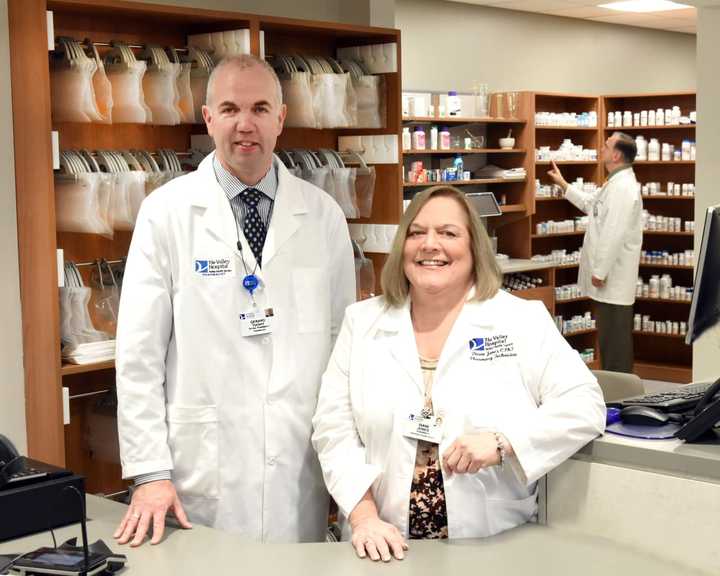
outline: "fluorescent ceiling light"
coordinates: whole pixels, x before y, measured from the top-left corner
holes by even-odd
[[[691,6],[667,0],[627,0],[598,5],[598,7],[619,11],[643,13],[650,12],[658,12],[690,8]]]

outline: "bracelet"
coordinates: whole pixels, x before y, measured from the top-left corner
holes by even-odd
[[[499,465],[501,469],[504,467],[506,456],[506,452],[504,444],[502,438],[498,432],[494,432],[494,436],[496,441],[497,447],[497,451],[499,455],[500,460]]]

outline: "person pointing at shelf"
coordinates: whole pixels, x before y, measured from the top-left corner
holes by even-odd
[[[548,175],[563,190],[565,197],[588,216],[588,223],[584,238],[578,275],[578,283],[583,293],[593,300],[597,322],[601,364],[603,370],[632,373],[633,367],[633,308],[642,242],[642,201],[640,189],[632,167],[637,151],[635,141],[625,133],[615,132],[605,142],[601,152],[601,159],[608,174],[605,184],[593,194],[587,193],[577,186],[568,183],[554,161]]]
[[[136,486],[127,512],[114,534],[120,544],[140,545],[150,531],[153,544],[161,541],[166,514],[172,511],[183,528],[195,522],[246,536],[255,541],[323,541],[327,530],[328,500],[317,458],[310,443],[311,425],[321,378],[345,309],[355,298],[354,263],[347,225],[340,207],[324,191],[291,175],[273,153],[286,113],[279,79],[265,61],[246,55],[227,58],[216,66],[209,80],[203,116],[216,148],[193,173],[177,178],[154,192],[143,202],[131,243],[123,285],[117,335],[118,423],[123,477],[133,479]]]

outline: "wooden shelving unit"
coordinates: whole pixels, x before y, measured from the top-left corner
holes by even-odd
[[[414,149],[402,151],[404,155],[453,155],[460,154],[464,155],[471,154],[521,154],[526,152],[526,150],[517,148],[509,149],[496,148],[492,149],[486,148],[469,149],[461,148],[453,148],[444,150],[436,149]]]
[[[547,145],[554,150],[559,148],[565,138],[569,138],[576,144],[582,144],[584,148],[595,149],[601,152],[600,127],[556,126],[535,126],[534,121],[537,112],[572,113],[595,111],[600,122],[601,112],[601,102],[597,96],[580,94],[532,93],[532,110],[530,116],[533,121],[534,150]],[[552,220],[556,221],[571,220],[583,214],[564,198],[534,197],[534,213],[528,221],[528,231],[531,241],[531,255],[547,254],[556,249],[566,249],[568,253],[578,250],[582,245],[584,231],[549,234],[535,234],[537,223]],[[587,182],[601,183],[601,167],[598,161],[556,161],[566,179],[571,182],[580,176]],[[588,297],[555,301],[556,314],[567,318],[591,310],[591,303]],[[599,355],[596,339],[596,329],[565,334],[575,349],[593,348],[597,359]],[[560,265],[554,268],[554,287],[577,283],[578,264]],[[542,184],[552,183],[546,174],[552,164],[548,161],[534,161],[534,179],[539,179]],[[596,360],[592,364],[598,365]]]
[[[461,187],[469,192],[489,191],[494,193],[502,210],[502,215],[487,220],[489,229],[500,237],[512,238],[511,242],[499,247],[499,251],[514,257],[526,257],[529,252],[529,238],[525,235],[515,235],[509,228],[524,215],[529,215],[532,208],[532,153],[533,147],[529,140],[531,131],[526,127],[529,121],[529,98],[524,95],[519,98],[517,118],[495,118],[494,99],[491,95],[490,117],[438,117],[416,116],[402,118],[402,125],[408,127],[420,125],[426,127],[426,150],[406,150],[402,152],[404,175],[409,173],[412,162],[421,160],[427,169],[442,169],[452,165],[453,157],[459,154],[463,157],[465,170],[472,173],[487,163],[491,163],[505,169],[519,167],[526,168],[527,178],[476,178],[443,182],[402,182],[406,200],[422,189],[440,184],[446,184]],[[448,126],[452,137],[462,141],[467,134],[466,129],[472,130],[474,135],[482,135],[485,139],[485,147],[477,149],[466,149],[455,146],[449,150],[430,150],[430,126]],[[507,129],[512,129],[516,147],[510,149],[496,147],[500,138],[507,135]]]
[[[61,365],[60,356],[56,248],[62,247],[66,260],[85,262],[98,258],[117,259],[127,255],[131,233],[116,233],[112,240],[88,234],[56,233],[54,188],[50,140],[51,128],[59,132],[61,149],[147,149],[170,148],[180,152],[189,150],[191,134],[206,134],[204,125],[156,126],[129,124],[88,124],[52,123],[50,79],[47,45],[46,10],[54,12],[54,35],[105,43],[118,39],[134,45],[151,44],[184,48],[189,34],[242,28],[249,29],[251,53],[260,54],[260,30],[264,32],[266,54],[305,53],[335,57],[338,47],[371,44],[396,43],[398,71],[384,74],[386,123],[383,129],[286,129],[278,140],[278,147],[336,148],[339,134],[400,134],[401,105],[400,34],[398,30],[262,16],[223,11],[116,0],[8,0],[10,40],[18,228],[26,397],[26,414],[29,455],[43,461],[70,468],[86,476],[86,485],[89,492],[109,492],[124,488],[120,477],[114,402],[114,361],[85,365]],[[378,223],[398,223],[402,210],[401,166],[397,164],[376,165],[376,190],[371,217],[363,220]],[[71,388],[71,425],[63,426],[61,386]]]
[[[610,128],[606,125],[608,112],[623,111],[639,112],[643,110],[670,109],[677,104],[685,115],[696,108],[696,95],[692,92],[608,95],[603,97],[603,137],[607,137],[615,130],[626,132],[633,136],[644,135],[646,140],[657,138],[661,143],[666,142],[679,148],[684,139],[694,140],[696,125],[641,126]],[[683,336],[638,331],[635,335],[635,370],[642,377],[684,383],[690,381],[692,369],[692,348],[684,344]],[[639,183],[658,182],[663,190],[669,182],[680,183],[695,183],[695,161],[637,161],[634,168]],[[647,195],[643,197],[643,206],[650,214],[677,217],[684,221],[694,221],[694,197]],[[686,301],[636,298],[635,312],[642,315],[649,315],[654,320],[687,321],[690,302]],[[644,231],[643,250],[666,250],[673,254],[693,247],[694,232],[678,232]],[[693,267],[641,263],[639,274],[646,283],[652,274],[670,274],[674,285],[691,286],[693,282]]]

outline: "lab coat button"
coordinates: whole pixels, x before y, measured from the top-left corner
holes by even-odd
[[[267,460],[267,465],[270,466],[274,466],[276,462],[276,458],[274,457],[269,457]]]
[[[263,344],[267,344],[270,343],[270,338],[266,336],[262,338],[262,342]]]

